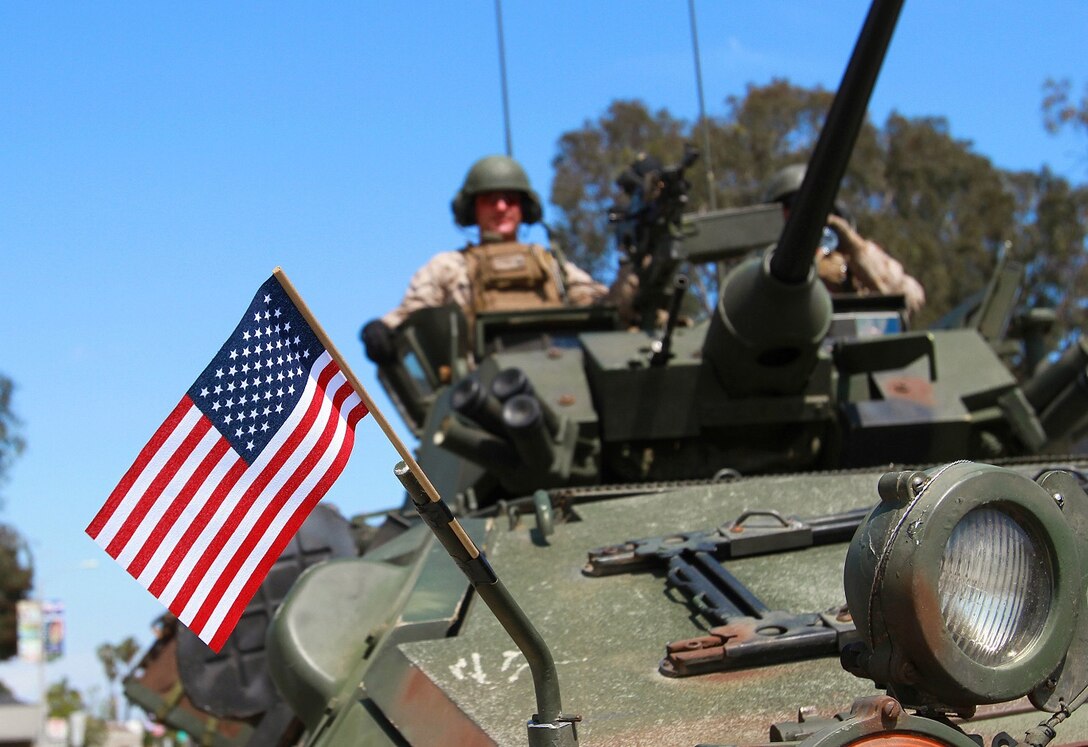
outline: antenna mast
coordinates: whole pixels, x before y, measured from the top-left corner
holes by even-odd
[[[716,210],[716,199],[714,185],[713,164],[710,144],[709,123],[706,117],[696,20],[694,4],[694,0],[688,0],[689,13],[692,37],[700,120],[703,126],[703,162],[705,166],[709,205],[711,210]]]
[[[495,4],[498,34],[499,62],[504,122],[506,155],[512,158],[513,154],[511,135],[506,70],[504,41],[501,0],[495,0]]]

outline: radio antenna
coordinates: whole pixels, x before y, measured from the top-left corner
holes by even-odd
[[[504,122],[506,154],[509,158],[513,156],[509,110],[505,56],[505,51],[503,27],[501,0],[495,0],[495,4],[498,34],[498,41],[499,61]]]
[[[708,194],[709,206],[711,210],[716,210],[716,199],[714,186],[713,163],[710,145],[709,122],[706,117],[696,19],[694,4],[694,0],[688,0],[689,13],[692,37],[694,59],[700,120],[703,128],[703,162],[705,166]]]

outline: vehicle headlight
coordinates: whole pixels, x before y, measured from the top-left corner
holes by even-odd
[[[1037,482],[1010,470],[983,464],[960,462],[927,472],[888,473],[877,486],[882,500],[858,530],[848,552],[845,577],[846,599],[864,644],[843,660],[848,668],[885,686],[907,706],[951,711],[972,709],[975,705],[1007,701],[1032,693],[1037,705],[1056,703],[1051,691],[1061,679],[1060,698],[1088,684],[1088,665],[1064,666],[1072,644],[1077,661],[1088,659],[1080,650],[1088,640],[1084,601],[1088,570],[1084,549],[1088,534],[1088,498],[1067,473],[1050,472]]]
[[[971,510],[956,525],[945,548],[939,572],[938,597],[944,623],[950,637],[970,659],[986,666],[996,666],[1014,660],[1039,639],[1053,600],[1053,568],[1046,545],[1029,527],[1031,523],[1020,520],[998,508],[986,506]]]

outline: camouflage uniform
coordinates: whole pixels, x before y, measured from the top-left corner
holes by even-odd
[[[470,260],[466,255],[470,252],[478,252],[483,248],[479,245],[471,245],[461,250],[441,252],[433,257],[414,274],[402,301],[397,307],[382,317],[382,321],[391,328],[398,326],[412,312],[421,308],[436,307],[452,302],[457,303],[465,313],[467,319],[472,320],[478,310],[469,268]],[[607,295],[607,287],[593,280],[587,273],[570,262],[564,262],[561,281],[566,290],[568,304],[576,306],[590,305]],[[554,256],[547,254],[553,279],[557,274],[559,266]],[[526,307],[531,308],[551,304],[539,303]],[[534,245],[537,252],[543,252],[544,248]]]
[[[819,255],[817,261],[818,275],[831,292],[875,293],[887,295],[900,294],[904,296],[908,312],[917,313],[925,303],[925,292],[920,283],[905,271],[901,263],[893,258],[876,243],[860,236],[841,217],[833,215],[829,217],[829,224],[839,236],[839,248],[829,253]]]

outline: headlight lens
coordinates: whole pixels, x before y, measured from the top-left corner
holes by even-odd
[[[1053,595],[1053,576],[1048,553],[1036,535],[1009,514],[990,505],[969,511],[956,525],[946,546],[940,568],[938,590],[941,612],[949,634],[962,651],[973,660],[984,666],[995,666],[1014,659],[1038,638],[1048,617]]]

